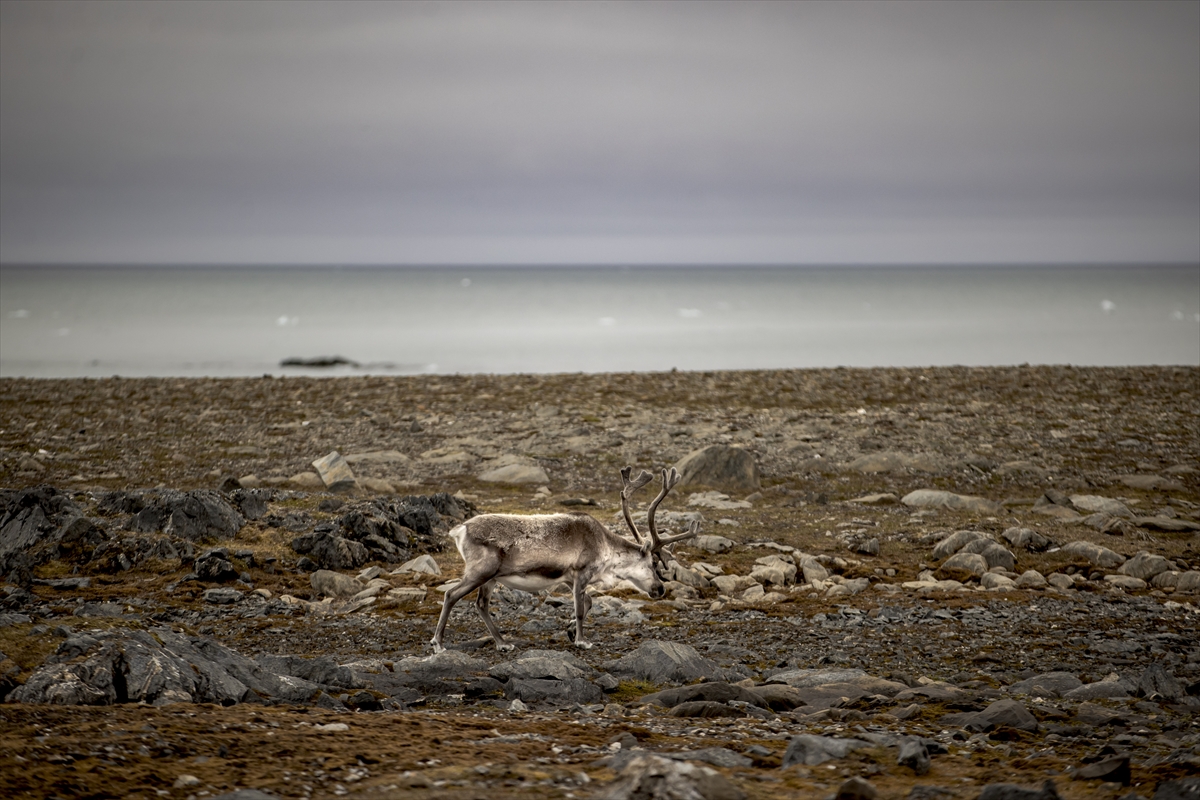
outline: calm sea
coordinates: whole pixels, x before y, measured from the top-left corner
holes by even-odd
[[[837,268],[494,268],[214,268],[172,267],[5,268],[0,271],[0,376],[241,376],[271,374],[363,374],[574,372],[876,366],[1059,364],[1091,365],[1200,364],[1200,266],[1058,267],[886,267]],[[284,359],[338,356],[358,363],[325,369],[280,366]]]

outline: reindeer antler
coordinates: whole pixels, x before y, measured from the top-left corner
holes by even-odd
[[[695,537],[699,531],[699,522],[693,522],[686,533],[665,538],[659,537],[655,521],[655,514],[659,505],[671,490],[680,480],[680,476],[673,466],[671,469],[662,469],[662,487],[658,495],[648,508],[648,524],[652,545],[652,552],[665,569],[666,564],[660,552],[665,545]]]
[[[625,520],[633,534],[634,538],[639,544],[643,543],[643,539],[635,524],[629,511],[628,502],[633,493],[647,484],[653,479],[653,475],[645,470],[641,471],[637,477],[631,480],[632,466],[626,466],[620,472],[623,484],[621,495],[622,509]]]

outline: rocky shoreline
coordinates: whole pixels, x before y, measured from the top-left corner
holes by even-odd
[[[669,786],[698,797],[1189,798],[1200,792],[1200,615],[1200,368],[1017,367],[413,378],[0,380],[0,693],[0,774],[19,796],[213,796],[254,789],[277,797],[374,796],[670,797]],[[468,602],[453,612],[446,653],[432,658],[428,643],[444,591],[462,567],[442,534],[474,513],[585,511],[620,532],[618,469],[678,466],[686,477],[658,517],[674,530],[699,521],[702,537],[676,547],[666,599],[656,603],[628,588],[597,597],[586,627],[596,649],[575,651],[567,638],[570,595],[495,591],[492,609],[517,652],[497,653]]]

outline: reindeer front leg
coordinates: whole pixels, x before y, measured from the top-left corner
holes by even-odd
[[[584,649],[590,649],[594,646],[583,639],[583,626],[584,620],[592,606],[592,600],[585,590],[589,582],[577,576],[573,588],[575,616],[574,637],[573,636],[575,646]]]

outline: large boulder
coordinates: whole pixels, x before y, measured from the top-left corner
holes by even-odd
[[[1142,551],[1124,563],[1118,571],[1122,574],[1148,581],[1157,575],[1170,569],[1170,564],[1167,559],[1162,556]]]
[[[202,490],[187,492],[172,490],[147,492],[142,499],[144,506],[130,519],[129,529],[144,533],[160,531],[169,535],[200,544],[205,544],[232,538],[239,532],[244,523],[242,516],[222,495],[214,491]]]
[[[759,488],[759,475],[753,454],[746,450],[725,445],[713,445],[691,452],[674,465],[680,476],[680,484],[684,486],[702,485],[729,491],[753,491]]]
[[[1094,565],[1104,568],[1115,568],[1120,566],[1126,561],[1125,557],[1103,546],[1084,540],[1077,540],[1063,546],[1060,551],[1067,555],[1083,559]]]
[[[982,541],[989,543],[994,541],[990,535],[982,532],[967,530],[954,532],[936,544],[932,554],[935,560],[943,559],[955,554],[973,542]]]
[[[301,703],[315,701],[325,686],[289,673],[298,671],[272,662],[269,657],[261,664],[206,637],[189,637],[162,627],[146,631],[123,629],[75,634],[63,641],[56,652],[7,698],[10,702],[103,705],[128,702],[161,705],[180,702],[228,704],[247,701]],[[319,679],[337,667],[330,662],[323,672],[311,674]],[[352,676],[342,676],[341,686],[352,688]]]
[[[639,678],[654,683],[689,683],[699,680],[722,680],[727,677],[726,672],[715,663],[703,657],[691,646],[675,642],[655,640],[641,644],[634,652],[605,665],[606,669],[615,675]]]

